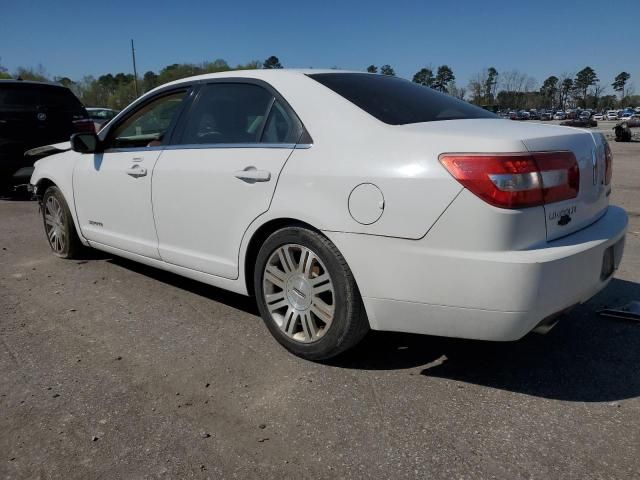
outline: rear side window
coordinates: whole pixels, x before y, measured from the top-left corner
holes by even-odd
[[[262,134],[265,118],[273,102],[273,95],[263,88],[257,85],[241,83],[214,83],[204,86],[194,106],[189,113],[182,138],[180,144],[231,144],[258,143]]]
[[[308,76],[329,88],[382,122],[393,125],[399,125],[435,121],[461,119],[492,118],[499,118],[492,113],[424,86],[392,76],[354,73],[328,73],[326,74],[312,74]]]
[[[296,122],[287,112],[280,102],[276,101],[271,109],[265,126],[261,141],[264,143],[280,143],[291,144],[298,142],[299,133]]]

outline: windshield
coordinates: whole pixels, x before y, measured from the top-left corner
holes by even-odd
[[[321,74],[312,74],[308,76],[329,88],[371,115],[385,123],[395,125],[457,119],[498,118],[495,114],[430,88],[406,80],[391,76],[360,73],[325,73]]]

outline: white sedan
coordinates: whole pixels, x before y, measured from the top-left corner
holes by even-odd
[[[279,342],[297,355],[314,360],[328,359],[355,345],[371,329],[501,341],[519,339],[530,331],[550,329],[559,313],[588,300],[608,283],[621,259],[628,216],[621,208],[610,206],[612,155],[605,138],[599,133],[559,126],[512,122],[428,88],[398,78],[357,72],[264,70],[219,73],[185,79],[159,87],[138,99],[97,134],[75,134],[69,144],[51,147],[57,153],[38,161],[31,182],[42,205],[44,230],[53,254],[72,259],[86,245],[232,291],[255,296],[266,325]]]

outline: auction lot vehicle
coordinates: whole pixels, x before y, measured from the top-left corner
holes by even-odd
[[[71,91],[65,87],[46,83],[15,80],[0,80],[0,190],[27,184],[33,171],[33,159],[24,158],[24,152],[34,147],[68,140],[72,133],[77,132],[90,131],[93,127],[83,106]]]
[[[68,150],[37,161],[31,184],[41,202],[45,234],[54,255],[71,259],[83,244],[242,294],[255,295],[262,317],[275,338],[293,353],[312,360],[328,359],[355,345],[371,329],[501,341],[516,340],[533,330],[550,329],[559,313],[587,300],[607,285],[622,257],[627,221],[625,210],[609,205],[613,156],[603,135],[554,125],[505,121],[484,110],[406,80],[382,75],[335,71],[260,70],[211,74],[177,81],[155,89],[133,103],[97,134],[75,134],[69,144],[52,147],[52,151]]]
[[[617,120],[618,118],[618,111],[616,110],[608,110],[606,114],[607,120]]]
[[[93,121],[96,131],[98,131],[107,123],[117,115],[118,111],[108,108],[91,107],[87,107],[86,109],[90,119]]]

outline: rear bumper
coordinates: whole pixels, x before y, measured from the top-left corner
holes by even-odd
[[[520,339],[543,320],[574,305],[585,302],[607,285],[611,277],[601,278],[605,251],[613,246],[615,268],[619,265],[623,253],[627,216],[623,209],[611,206],[603,217],[587,228],[534,249],[502,252],[475,252],[427,248],[428,242],[329,232],[328,236],[344,254],[358,282],[372,329],[398,331],[455,337],[504,341]]]

